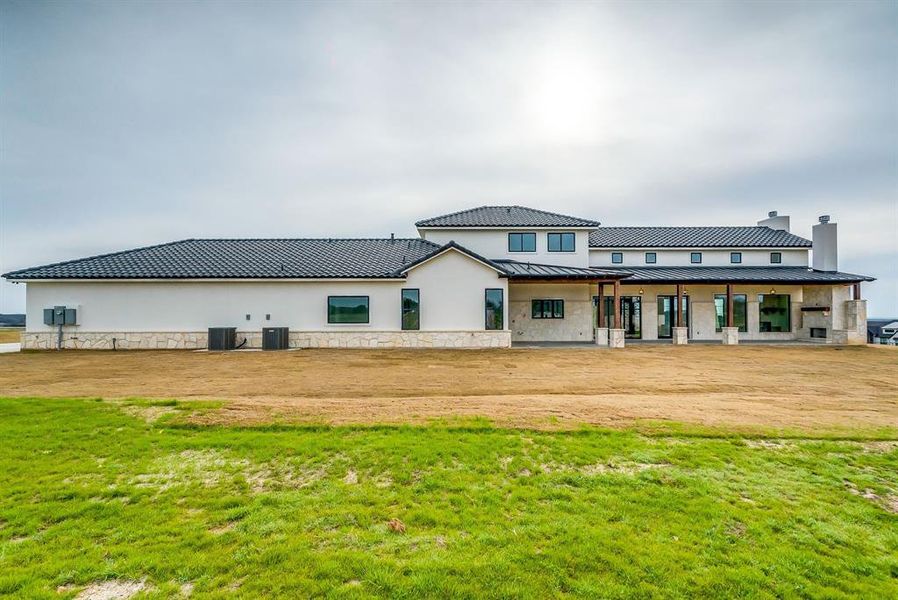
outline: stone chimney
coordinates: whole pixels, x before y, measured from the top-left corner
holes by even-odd
[[[775,230],[781,230],[789,232],[790,228],[790,216],[779,216],[777,211],[770,211],[767,218],[757,222],[758,226],[765,226]]]
[[[837,262],[837,223],[830,223],[830,215],[824,215],[819,217],[819,223],[812,228],[812,265],[815,270],[834,272],[838,270]]]

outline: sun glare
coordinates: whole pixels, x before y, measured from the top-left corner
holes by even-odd
[[[533,71],[532,85],[527,94],[527,112],[538,135],[547,140],[561,143],[580,142],[593,138],[598,124],[600,99],[598,81],[599,73],[597,67],[589,63],[584,54],[573,49],[557,49],[545,54]]]

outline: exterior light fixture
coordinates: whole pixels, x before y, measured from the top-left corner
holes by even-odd
[[[640,294],[638,295],[642,295],[644,294],[644,290],[641,288],[640,288],[638,293]]]
[[[771,288],[770,293],[771,294],[775,294],[776,292],[777,291],[773,288]]]

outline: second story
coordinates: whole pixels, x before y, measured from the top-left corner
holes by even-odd
[[[813,230],[813,242],[790,232],[790,218],[773,212],[753,226],[677,227],[606,227],[593,220],[519,206],[484,206],[418,221],[416,225],[421,238],[441,245],[453,241],[489,259],[564,266],[610,268],[665,267],[809,267],[824,271],[836,271],[836,225],[823,216]],[[810,260],[812,247],[815,251],[813,265]]]
[[[510,260],[529,263],[581,267],[588,267],[590,259],[589,235],[601,225],[596,221],[518,206],[484,206],[419,221],[415,224],[422,238],[440,245],[453,241],[491,260]]]
[[[809,251],[813,245],[811,241],[789,232],[789,217],[772,212],[755,226],[671,227],[601,227],[590,234],[590,266],[634,267],[707,266],[790,266],[809,266]]]

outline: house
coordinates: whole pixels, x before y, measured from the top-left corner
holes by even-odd
[[[898,345],[898,320],[894,319],[872,319],[867,321],[867,335],[868,343],[886,345]]]
[[[518,206],[485,206],[417,221],[418,238],[337,239],[191,239],[19,270],[3,275],[12,282],[26,283],[27,329],[23,336],[23,348],[204,348],[209,327],[236,327],[248,347],[260,347],[264,327],[288,327],[291,347],[508,347],[514,342],[588,342],[622,348],[628,339],[720,342],[805,340],[841,344],[866,343],[866,307],[859,286],[872,278],[837,271],[836,224],[822,216],[811,241],[789,233],[789,218],[772,213],[753,227],[603,227],[597,221]]]

